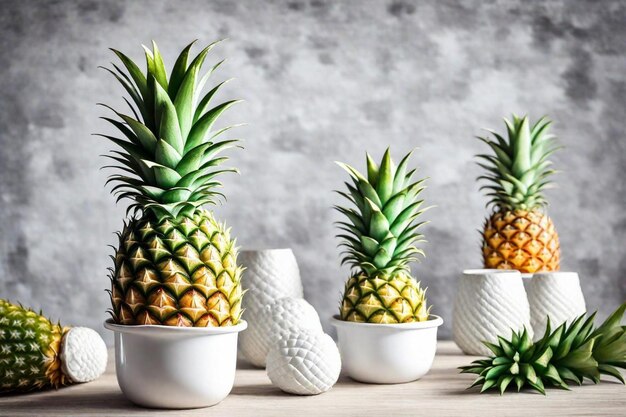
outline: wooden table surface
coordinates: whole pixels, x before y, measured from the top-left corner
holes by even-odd
[[[607,380],[598,385],[573,387],[571,392],[552,389],[544,396],[532,392],[497,394],[480,394],[474,389],[469,391],[465,389],[473,380],[473,375],[459,374],[456,368],[469,363],[474,358],[462,355],[453,342],[440,342],[433,369],[420,381],[397,385],[371,385],[358,383],[343,376],[335,387],[327,393],[317,396],[303,397],[286,394],[271,385],[264,370],[252,369],[240,363],[233,390],[226,400],[214,407],[194,410],[153,410],[137,407],[125,399],[117,384],[113,363],[113,352],[110,351],[109,364],[106,374],[96,381],[52,391],[23,395],[0,397],[0,416],[155,416],[160,415],[183,416],[293,416],[297,417],[312,416],[418,416],[515,416],[626,416],[626,386]]]

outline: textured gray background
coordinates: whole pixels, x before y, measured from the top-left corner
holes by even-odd
[[[487,211],[474,179],[479,173],[471,156],[484,149],[474,137],[484,127],[502,129],[501,117],[514,112],[530,114],[534,118],[548,113],[555,121],[554,130],[567,148],[554,159],[563,174],[558,177],[560,188],[550,191],[551,211],[560,233],[564,258],[562,269],[580,271],[590,310],[599,308],[603,316],[626,298],[626,181],[623,173],[626,167],[626,1],[343,1],[178,1],[16,1],[0,2],[0,196],[0,296],[22,301],[68,323],[100,327],[108,306],[106,269],[114,232],[121,227],[125,206],[116,204],[103,185],[107,174],[98,170],[109,145],[89,133],[109,131],[95,102],[120,105],[122,89],[98,67],[114,59],[107,47],[115,47],[141,60],[141,43],[157,40],[169,66],[183,45],[198,37],[203,44],[225,36],[231,39],[213,52],[212,62],[229,57],[215,80],[236,77],[221,97],[246,99],[226,120],[250,123],[238,132],[245,140],[246,150],[233,154],[233,162],[241,168],[242,175],[225,178],[228,203],[217,209],[219,217],[229,222],[243,247],[292,247],[300,261],[306,294],[325,320],[335,313],[348,271],[340,268],[332,223],[338,216],[329,208],[340,199],[330,191],[342,185],[345,175],[332,161],[340,159],[363,169],[365,149],[377,156],[390,144],[396,159],[412,147],[420,147],[413,160],[430,179],[426,199],[438,207],[427,213],[427,258],[413,270],[428,288],[433,310],[448,320],[442,334],[448,337],[455,279],[463,268],[480,266],[478,230]]]

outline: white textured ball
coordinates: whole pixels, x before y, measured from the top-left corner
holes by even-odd
[[[61,359],[63,372],[70,377],[72,381],[78,383],[91,381],[97,378],[104,373],[107,361],[107,349],[105,343],[97,332],[89,328],[83,327],[74,327],[69,330],[63,338],[62,342]]]
[[[319,317],[313,306],[303,299],[284,297],[277,300],[261,309],[252,308],[245,313],[245,317],[251,325],[247,331],[242,333],[241,349],[246,359],[256,366],[265,368],[267,355],[271,346],[281,338],[291,332],[303,330],[308,330],[319,333],[323,333]]]
[[[267,358],[267,374],[273,384],[286,392],[301,395],[316,395],[328,391],[337,382],[341,369],[341,361],[339,352],[335,343],[327,334],[309,331],[302,331],[290,333],[275,343],[269,351]]]

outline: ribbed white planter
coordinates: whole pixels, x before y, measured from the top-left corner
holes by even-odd
[[[240,264],[246,268],[242,281],[243,288],[247,291],[243,299],[243,307],[259,309],[271,303],[279,298],[286,297],[303,298],[303,289],[297,262],[292,250],[286,249],[248,250],[241,251],[238,258]]]
[[[541,337],[545,331],[549,315],[552,330],[565,322],[569,322],[586,312],[586,306],[578,274],[574,272],[545,272],[534,274],[527,287],[528,299],[530,307],[531,322],[536,338]]]
[[[261,327],[266,319],[263,315],[263,309],[276,300],[283,297],[303,298],[303,289],[298,266],[296,259],[291,249],[246,250],[241,251],[238,257],[239,264],[246,268],[242,281],[242,287],[246,292],[243,298],[244,317],[248,323],[248,330],[240,335],[239,346],[239,354],[256,366],[265,366],[265,357],[267,349],[263,344],[264,331]]]
[[[520,330],[525,326],[532,337],[532,329],[530,323],[530,310],[520,272],[511,270],[477,269],[479,270],[466,270],[459,279],[453,314],[453,337],[455,342],[466,354],[487,356],[491,353],[482,342],[496,342],[498,336],[511,337],[511,330]]]

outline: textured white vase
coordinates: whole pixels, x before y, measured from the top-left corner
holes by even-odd
[[[286,297],[303,298],[303,289],[297,262],[292,250],[288,249],[242,250],[238,258],[240,265],[246,268],[242,281],[243,288],[247,291],[243,299],[243,308],[255,307],[259,308],[269,304],[279,298]]]
[[[249,362],[258,367],[266,367],[266,358],[271,346],[289,333],[307,330],[321,334],[323,333],[319,317],[312,305],[302,298],[283,297],[260,309],[253,307],[246,316],[251,324],[249,330],[242,334],[241,350],[244,356]]]
[[[479,269],[477,270],[466,270],[459,279],[453,314],[453,337],[455,342],[466,354],[487,356],[491,353],[487,347],[483,345],[482,341],[497,342],[497,336],[510,337],[513,330],[520,330],[526,327],[532,337],[533,333],[530,323],[530,309],[521,275],[518,271],[508,270]]]
[[[296,259],[291,249],[269,249],[265,250],[242,250],[238,257],[239,264],[246,268],[242,281],[242,287],[246,292],[243,298],[242,305],[245,310],[244,317],[248,323],[248,330],[242,333],[239,340],[239,351],[244,358],[257,366],[264,366],[266,350],[261,360],[259,352],[263,331],[258,327],[267,319],[262,314],[263,308],[278,299],[284,297],[303,298],[303,289]]]
[[[341,369],[341,361],[338,349],[331,337],[323,333],[315,331],[298,331],[290,332],[272,345],[267,357],[267,374],[273,384],[286,392],[301,395],[316,395],[327,391],[337,382]]]
[[[574,272],[544,272],[534,274],[527,287],[528,301],[529,301],[531,322],[536,338],[541,337],[545,331],[549,315],[552,330],[565,322],[569,322],[586,312],[585,300],[580,285],[579,275]]]

